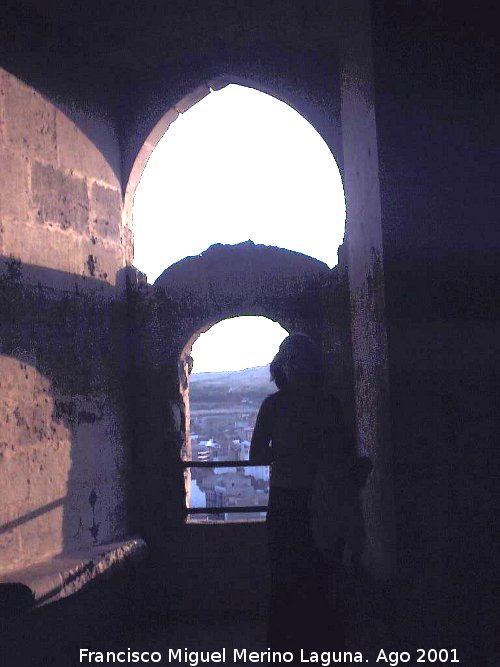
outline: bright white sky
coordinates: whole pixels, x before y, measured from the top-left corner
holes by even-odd
[[[252,316],[244,316],[225,320],[215,325],[208,331],[200,336],[193,345],[191,354],[194,360],[193,373],[234,370],[268,365],[276,353],[281,342],[289,334],[279,324],[264,317]]]
[[[133,213],[135,255],[133,264],[146,274],[151,284],[169,266],[187,256],[199,254],[215,243],[233,244],[248,240],[298,251],[324,261],[331,267],[337,263],[337,250],[343,239],[345,223],[345,202],[340,174],[334,158],[323,139],[301,115],[284,103],[253,89],[232,85],[207,96],[175,121],[158,143],[147,164],[135,194]],[[236,318],[220,324],[199,338],[192,351],[196,354],[196,372],[211,370],[235,370],[269,363],[286,332],[276,324],[262,318]],[[220,342],[201,342],[211,338],[210,333]],[[220,359],[224,359],[225,368],[220,367]],[[270,325],[274,325],[275,334],[271,334]],[[259,323],[266,328],[258,332]]]

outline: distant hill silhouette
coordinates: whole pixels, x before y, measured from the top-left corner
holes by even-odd
[[[192,412],[224,408],[232,408],[242,410],[256,410],[266,396],[276,391],[275,385],[270,381],[269,372],[269,366],[264,366],[235,371],[193,373],[190,377],[189,384],[190,406]]]

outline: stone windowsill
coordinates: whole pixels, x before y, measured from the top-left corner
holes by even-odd
[[[78,592],[90,584],[103,577],[108,577],[117,572],[127,564],[141,560],[146,556],[148,549],[146,544],[141,538],[133,538],[128,540],[94,547],[86,550],[72,553],[63,553],[53,557],[49,560],[15,571],[0,576],[0,609],[2,605],[2,597],[12,597],[12,586],[2,586],[6,584],[22,584],[19,588],[24,590],[23,600],[29,599],[28,588],[31,592],[31,605],[21,604],[15,605],[20,611],[19,607],[38,606],[67,597]]]

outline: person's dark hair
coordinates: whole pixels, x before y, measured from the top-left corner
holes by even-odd
[[[309,336],[301,333],[292,333],[281,344],[278,352],[270,364],[270,371],[271,379],[276,385],[278,389],[283,389],[286,385],[288,381],[290,372],[304,380],[309,380],[315,384],[320,384],[322,377],[322,362],[320,353],[316,345]]]

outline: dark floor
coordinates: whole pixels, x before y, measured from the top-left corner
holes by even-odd
[[[234,649],[252,651],[266,651],[266,620],[249,611],[245,614],[224,614],[222,609],[217,617],[207,618],[202,609],[194,610],[191,616],[166,616],[156,607],[145,603],[145,599],[132,590],[129,582],[114,582],[47,606],[25,618],[11,624],[7,639],[0,646],[0,667],[71,667],[82,664],[97,664],[97,656],[90,662],[86,654],[80,661],[80,650],[125,652],[128,662],[127,650],[136,651],[159,652],[162,658],[158,665],[190,665],[189,658],[183,651],[204,652],[220,652],[225,648],[224,665],[231,666],[235,661]],[[376,649],[393,644],[388,629],[387,606],[381,589],[367,579],[347,573],[341,581],[339,597],[345,619],[347,650],[362,652],[364,661],[376,664]],[[304,663],[304,667],[316,667],[316,665]],[[171,653],[181,648],[181,655]],[[255,664],[268,664],[264,661]]]
[[[157,571],[141,568],[140,576],[134,571],[123,577],[116,577],[63,600],[47,605],[27,614],[0,614],[0,667],[71,667],[84,664],[113,664],[112,658],[100,660],[94,654],[92,662],[79,654],[82,649],[97,652],[124,652],[129,665],[134,659],[127,656],[127,650],[161,654],[161,661],[148,664],[204,666],[207,652],[220,652],[226,648],[223,664],[230,667],[234,664],[234,649],[252,651],[267,651],[265,604],[237,612],[222,603],[225,593],[234,595],[234,591],[224,591],[218,579],[217,586],[198,588],[194,597],[186,581],[183,596],[176,609],[169,586],[163,585]],[[401,613],[409,606],[392,606],[397,594],[363,573],[341,568],[332,579],[332,596],[344,620],[347,651],[361,653],[364,664],[418,667],[435,662],[417,663],[416,644],[409,646],[412,637],[428,648],[457,648],[460,667],[499,667],[498,652],[489,648],[491,631],[480,647],[470,626],[450,641],[445,640],[445,626],[436,625],[434,633],[426,634],[426,605],[420,604],[411,618]],[[398,661],[394,651],[411,650],[412,659]],[[199,652],[199,664],[195,665],[183,651]],[[327,667],[323,662],[304,662],[302,667]],[[447,603],[450,618],[457,615],[457,609]],[[331,656],[330,664],[349,664],[348,659],[341,662]],[[376,660],[382,648],[390,658]],[[272,664],[264,659],[253,664]],[[197,605],[188,604],[195,598]],[[217,664],[213,658],[209,664]]]

